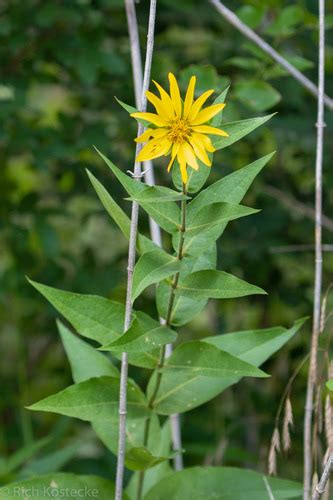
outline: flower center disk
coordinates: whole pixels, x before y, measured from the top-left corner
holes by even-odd
[[[187,121],[181,118],[177,118],[179,119],[174,120],[170,123],[168,137],[169,140],[175,143],[175,142],[182,143],[186,141],[190,136],[191,131]]]

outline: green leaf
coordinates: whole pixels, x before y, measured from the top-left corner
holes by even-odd
[[[189,203],[188,208],[189,217],[194,218],[201,209],[207,210],[207,206],[214,203],[225,202],[236,204],[240,202],[248,190],[254,179],[274,154],[273,152],[241,169],[219,180],[199,193],[196,198]],[[184,250],[186,254],[194,255],[201,254],[213,245],[216,240],[222,235],[228,223],[221,223],[217,226],[213,227],[204,233],[200,233],[194,237],[189,238],[185,241]],[[178,245],[179,237],[176,233],[173,238],[173,244],[175,250]]]
[[[134,302],[137,297],[149,286],[157,283],[173,275],[180,270],[181,264],[180,260],[171,256],[162,250],[159,250],[145,253],[138,261],[135,266],[133,277],[132,294],[132,301]]]
[[[245,5],[240,8],[236,12],[238,17],[246,24],[253,29],[257,27],[261,22],[265,13],[267,6],[259,6]]]
[[[134,197],[143,191],[147,186],[142,182],[135,180],[129,175],[128,175],[123,172],[110,160],[100,151],[96,148],[95,148],[97,152],[112,171],[124,188],[129,195]]]
[[[290,5],[281,10],[278,16],[274,22],[266,29],[266,33],[272,36],[278,36],[285,37],[292,36],[295,32],[295,28],[303,22],[304,16],[304,11],[302,7],[298,5]]]
[[[180,76],[180,83],[181,87],[186,88],[191,77],[196,75],[196,82],[195,95],[197,96],[205,92],[205,91],[213,89],[218,90],[220,87],[219,76],[215,67],[211,65],[192,64],[181,71]]]
[[[333,391],[333,380],[330,380],[326,382],[326,387],[327,387],[329,391]]]
[[[111,217],[120,229],[126,238],[129,239],[130,235],[130,227],[131,221],[125,213],[113,199],[112,197],[100,182],[94,177],[92,173],[87,170],[88,175],[91,182],[101,202]],[[137,246],[139,253],[143,253],[147,251],[154,250],[159,247],[148,238],[138,233],[137,242]]]
[[[140,206],[153,218],[162,229],[171,234],[178,231],[180,226],[181,217],[180,213],[180,209],[175,202],[157,203],[152,204],[150,203],[144,203],[140,202]]]
[[[114,497],[115,492],[114,483],[103,478],[92,475],[77,475],[66,473],[54,473],[12,483],[0,488],[0,497],[6,498],[6,500],[17,500],[19,494],[22,498],[26,496],[31,500],[48,500],[51,498],[79,498],[79,492],[86,495],[88,491],[90,495],[98,496],[98,500],[109,500]]]
[[[128,354],[129,363],[132,365],[144,368],[155,369],[157,365],[160,353],[160,349],[155,349],[155,350],[147,352],[136,353],[132,352]],[[137,321],[142,332],[147,332],[151,330],[156,329],[160,326],[159,322],[153,319],[148,315],[142,312],[136,312],[135,315],[136,321]],[[120,359],[121,355],[116,352],[112,354]]]
[[[186,324],[204,309],[207,303],[208,299],[194,299],[180,295],[176,295],[174,299],[172,311],[170,320],[170,324],[180,326]],[[214,269],[216,266],[217,254],[216,245],[212,243],[205,251],[193,256],[186,256],[183,258],[181,271],[179,281],[180,284],[185,277],[192,272],[204,269]],[[157,289],[156,300],[159,316],[163,318],[166,318],[171,286],[164,282],[160,282]]]
[[[250,284],[226,272],[214,270],[201,270],[193,273],[186,277],[178,287],[176,293],[199,299],[207,297],[208,298],[218,298],[223,299],[241,297],[256,294],[266,294],[266,292],[260,288]]]
[[[150,203],[140,202],[140,206],[166,231],[171,233],[177,231],[180,225],[180,210],[177,203],[168,201],[170,202]],[[129,195],[134,198],[144,191],[148,187],[144,183],[136,181],[124,173],[117,167],[105,156],[97,149],[98,153],[103,159],[113,172]]]
[[[205,183],[210,174],[211,168],[207,166],[197,158],[199,168],[196,172],[194,169],[187,167],[188,178],[187,187],[187,191],[190,193],[195,193],[200,190]],[[180,190],[182,189],[182,181],[179,164],[176,158],[174,162],[172,169],[172,180],[176,188]],[[209,159],[212,159],[212,154],[208,153]]]
[[[267,82],[260,80],[245,80],[247,81],[238,82],[235,86],[235,95],[240,101],[251,109],[260,112],[265,111],[278,103],[281,99],[281,94]]]
[[[95,340],[101,344],[104,344],[120,336],[123,332],[125,309],[124,305],[99,296],[79,294],[65,291],[53,288],[33,281],[28,279],[31,285],[35,287],[72,325],[80,335]]]
[[[108,449],[117,457],[118,450],[119,419],[108,419],[104,420],[96,420],[91,423],[94,430],[98,436]],[[126,418],[126,450],[136,447],[139,447],[143,446],[144,438],[144,433],[146,420],[141,418],[140,419]],[[153,413],[151,415],[150,429],[148,441],[148,449],[155,455],[159,455],[161,452],[160,448],[161,432],[159,417]],[[161,453],[169,454],[169,449],[163,452]]]
[[[95,190],[103,205],[109,214],[116,223],[128,240],[130,233],[130,220],[123,210],[119,206],[104,187],[92,173],[87,169],[86,171],[89,178]]]
[[[209,204],[221,202],[240,203],[243,198],[256,177],[276,152],[273,152],[222,178],[199,193],[188,205],[188,213],[193,214]]]
[[[203,341],[231,354],[243,360],[256,366],[261,365],[271,355],[272,350],[275,352],[294,336],[297,331],[301,328],[307,319],[307,316],[296,321],[293,326],[289,329],[278,327],[263,329],[242,331],[221,335],[206,337]]]
[[[160,456],[169,456],[170,452],[170,444],[171,439],[170,432],[170,421],[167,419],[161,429],[158,436],[154,439],[152,439],[152,445],[149,445],[149,449],[154,450],[154,454]],[[168,462],[164,462],[146,471],[143,487],[143,495],[145,495],[155,484],[172,471],[172,470]],[[138,489],[138,482],[140,477],[140,473],[134,473],[131,478],[127,487],[126,490],[130,498],[136,498],[136,494]],[[153,430],[153,418],[149,429]]]
[[[127,200],[136,201],[141,204],[142,203],[158,203],[165,202],[187,200],[191,198],[185,195],[181,192],[175,191],[169,188],[162,186],[148,186],[139,193],[131,198],[127,198]]]
[[[273,114],[262,117],[258,117],[229,123],[224,124],[221,128],[229,134],[229,137],[219,138],[213,141],[214,147],[219,150],[227,147],[233,144],[257,128],[265,123],[274,116],[275,112]]]
[[[71,366],[72,374],[74,382],[77,383],[96,377],[105,376],[119,377],[119,372],[117,369],[106,356],[99,352],[93,347],[76,336],[58,320],[57,322],[58,329],[61,336],[64,347]]]
[[[298,55],[283,54],[283,57],[291,64],[297,68],[301,72],[305,71],[314,67],[314,63],[313,62]],[[290,74],[289,72],[278,64],[273,64],[265,70],[263,74],[263,78],[268,79],[281,78],[279,77],[289,76]]]
[[[125,456],[125,464],[127,468],[133,471],[141,471],[146,470],[155,466],[161,463],[169,460],[172,456],[167,457],[155,456],[145,447],[136,447],[128,451]]]
[[[240,57],[236,56],[231,58],[230,58],[225,61],[225,64],[237,67],[243,69],[251,71],[260,69],[261,67],[261,62],[256,59],[248,57]]]
[[[302,485],[296,482],[272,477],[253,471],[231,467],[192,467],[181,471],[172,473],[164,478],[151,489],[145,497],[145,500],[194,500],[211,499],[215,498],[221,500],[263,500],[268,498],[267,487],[264,481],[267,481],[275,499],[299,498],[302,493]]]
[[[240,379],[236,377],[222,379],[210,377],[203,377],[193,373],[191,374],[187,371],[175,370],[177,371],[169,371],[162,376],[160,388],[155,401],[155,408],[158,413],[165,415],[184,412],[196,407],[208,401],[224,391],[228,387],[238,382]],[[217,347],[222,346],[222,349],[246,362],[258,366],[264,362],[287,342],[291,339],[303,324],[305,319],[301,319],[295,323],[291,329],[287,330],[281,327],[274,328],[266,330],[256,330],[244,332],[244,336],[240,336],[241,332],[232,333],[219,336],[221,344],[214,340],[214,337],[208,337],[206,340]],[[241,341],[245,341],[243,346]],[[224,337],[226,339],[223,344]]]
[[[159,356],[159,350],[153,350],[155,351],[151,351],[142,353],[129,353],[129,364],[137,367],[144,368],[152,370],[156,368],[158,362]],[[117,353],[114,353],[115,357],[117,357]],[[120,355],[119,358],[120,360]]]
[[[128,331],[116,340],[100,348],[99,350],[125,352],[143,352],[150,351],[169,343],[173,343],[177,339],[177,334],[167,327],[160,325],[155,326],[149,330],[140,328],[140,325],[137,319],[134,319]]]
[[[213,104],[219,104],[224,103],[230,87],[228,87],[214,100]],[[222,121],[223,113],[223,111],[213,117],[210,123],[211,126],[216,127],[220,125]]]
[[[64,415],[88,421],[100,419],[118,419],[119,391],[119,379],[110,377],[98,377],[71,386],[28,407],[28,409],[36,411],[47,411]],[[127,390],[127,409],[129,418],[143,418],[149,415],[150,411],[144,396],[138,387],[129,380]]]
[[[179,370],[207,377],[231,377],[235,376],[240,377],[248,376],[259,377],[268,377],[268,375],[256,367],[248,363],[243,361],[232,355],[202,341],[189,341],[178,346],[167,360],[162,370],[163,373],[173,370]]]
[[[138,112],[138,109],[135,107],[127,104],[122,101],[116,97],[115,98],[116,100],[120,105],[124,109],[130,114],[137,112]],[[147,121],[140,118],[135,118],[138,122],[143,124],[147,128],[150,124],[151,123]]]
[[[185,236],[185,240],[191,239],[194,236],[210,229],[214,227],[238,218],[254,214],[258,212],[259,210],[237,204],[221,202],[219,203],[213,203],[208,205],[193,213],[190,209],[188,212],[188,218]]]
[[[207,303],[207,299],[195,299],[179,295],[176,295],[174,300],[170,323],[171,325],[180,326],[186,324],[204,309]],[[166,319],[168,302],[170,294],[170,287],[167,283],[163,282],[158,285],[156,298],[159,316]]]
[[[198,211],[194,210],[189,207],[188,214],[188,220],[185,234],[183,250],[185,254],[195,255],[200,254],[207,248],[211,246],[220,237],[229,221],[257,213],[258,210],[243,206],[238,204],[221,202],[222,203],[214,203],[204,206]],[[179,233],[175,233],[172,240],[174,249],[178,248],[179,240]]]

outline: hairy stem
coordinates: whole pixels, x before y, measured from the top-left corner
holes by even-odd
[[[322,186],[323,152],[324,118],[324,106],[325,58],[325,0],[319,0],[319,56],[318,85],[319,93],[318,98],[317,121],[316,174],[315,203],[316,218],[315,225],[315,276],[314,291],[313,322],[310,357],[304,420],[304,489],[303,496],[304,500],[310,500],[311,491],[313,446],[312,439],[312,421],[314,392],[316,383],[317,373],[318,340],[320,332],[321,304],[322,274]]]
[[[162,374],[161,369],[163,368],[166,355],[166,346],[162,346],[156,370],[156,380],[150,397],[148,402],[149,408],[153,408],[160,386],[162,378]],[[180,235],[177,253],[177,259],[182,260],[186,228],[186,199],[181,200],[181,224],[179,230]],[[171,285],[165,322],[166,326],[170,327],[171,323],[174,300],[175,300],[175,293],[178,286],[180,273],[178,271],[174,276]],[[145,471],[141,471],[139,477],[137,495],[137,500],[141,500],[143,488]],[[145,423],[143,445],[146,446],[148,445],[150,426],[151,419],[148,418]],[[183,194],[187,195],[186,184],[183,184]]]
[[[115,500],[122,500],[125,454],[126,432],[127,398],[128,358],[127,353],[122,353],[121,368],[119,403],[119,426],[118,445]],[[127,269],[128,273],[127,278],[127,285],[125,315],[124,324],[124,332],[127,331],[130,325],[132,312],[132,301],[131,296],[132,290],[133,272],[136,254],[136,244],[138,217],[138,204],[134,201],[132,204],[131,221]],[[156,0],[150,0],[150,6],[145,67],[140,110],[145,112],[147,105],[146,92],[149,86],[151,68],[153,51],[156,10]],[[134,168],[134,178],[139,181],[141,177],[141,167],[139,162],[135,161]],[[133,1],[126,0],[126,5],[127,9],[131,6],[133,14]],[[145,129],[140,123],[138,129],[138,136],[142,134]],[[138,143],[136,149],[136,157],[142,146]]]
[[[320,88],[320,84],[318,87],[294,66],[282,56],[270,45],[264,40],[253,30],[245,24],[228,8],[219,0],[208,0],[224,18],[247,38],[253,42],[281,66],[296,80],[304,87],[315,97],[318,99],[321,93]],[[333,99],[322,92],[323,100],[325,104],[329,109],[333,110]]]

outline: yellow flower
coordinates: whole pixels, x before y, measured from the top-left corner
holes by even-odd
[[[184,102],[181,98],[179,88],[175,76],[169,72],[170,96],[158,83],[154,82],[159,92],[160,98],[149,91],[146,92],[147,99],[154,105],[157,113],[141,112],[131,113],[132,117],[145,120],[150,123],[149,127],[136,141],[141,143],[147,142],[137,156],[137,161],[151,160],[158,157],[172,155],[167,168],[169,172],[176,158],[180,166],[182,181],[186,184],[188,178],[187,173],[187,165],[195,170],[199,169],[197,158],[210,168],[211,162],[207,154],[215,151],[209,135],[228,136],[225,131],[205,124],[211,120],[214,116],[223,110],[226,104],[215,104],[202,109],[205,102],[212,94],[213,90],[206,91],[194,101],[194,93],[196,77],[192,76],[189,83]]]

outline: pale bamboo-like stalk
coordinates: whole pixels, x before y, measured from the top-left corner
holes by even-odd
[[[135,5],[133,0],[125,0],[127,20],[130,41],[133,79],[135,94],[136,107],[139,108],[142,89],[142,66],[140,44]],[[171,438],[174,450],[181,450],[182,446],[180,419],[178,414],[170,415]],[[162,239],[160,226],[149,216],[150,233],[152,241],[162,248]],[[144,178],[147,185],[155,186],[155,180],[153,162],[149,160],[144,162]],[[181,470],[183,467],[183,458],[181,453],[178,453],[173,460],[175,470]],[[166,357],[170,356],[172,352],[172,344],[166,345]],[[163,318],[160,318],[160,323],[165,324]]]
[[[121,500],[122,498],[125,452],[126,434],[127,396],[128,362],[128,357],[127,353],[122,353],[121,368],[119,403],[119,427],[118,446],[117,463],[115,500]],[[139,207],[137,202],[133,202],[132,207],[128,257],[127,276],[127,287],[124,326],[124,332],[127,331],[130,325],[132,312],[132,298],[131,300],[133,275],[136,253],[136,245],[138,218],[138,211]],[[149,86],[151,68],[153,51],[156,11],[156,0],[150,0],[150,6],[145,65],[140,110],[145,112],[147,105],[146,92]],[[138,181],[141,179],[141,167],[139,162],[135,161],[133,177]],[[144,130],[144,126],[139,123],[138,130],[138,136],[142,134]],[[137,143],[136,150],[136,157],[142,147],[141,143]]]
[[[319,500],[322,494],[324,494],[326,489],[326,486],[329,480],[330,475],[333,469],[333,453],[331,453],[324,468],[322,475],[320,479],[320,480],[316,486],[312,496],[312,500]]]
[[[132,70],[134,90],[136,107],[139,108],[141,103],[143,77],[141,53],[135,5],[134,0],[125,0],[126,13],[130,44],[132,66]],[[150,230],[152,239],[158,246],[162,246],[161,232],[158,224],[150,217],[149,218]],[[146,184],[151,185],[155,185],[155,180],[154,175],[153,164],[150,160],[144,162],[144,176]]]
[[[228,8],[219,0],[208,0],[223,17],[246,37],[253,42],[281,66],[315,97],[318,98],[320,93],[319,86],[317,86],[282,56],[269,44],[264,40],[253,30],[244,23]],[[333,110],[333,99],[325,94],[323,94],[323,99],[326,106],[331,110]]]
[[[312,420],[314,391],[317,375],[318,340],[320,332],[321,308],[322,270],[322,180],[323,158],[324,114],[325,59],[325,0],[319,0],[319,56],[318,79],[318,97],[317,120],[316,124],[317,130],[316,163],[316,169],[315,176],[316,180],[315,195],[315,208],[316,212],[315,231],[315,276],[314,291],[313,322],[310,357],[310,364],[308,374],[308,378],[304,420],[304,489],[303,496],[304,500],[309,500],[311,493],[312,465],[313,444],[312,441]]]

